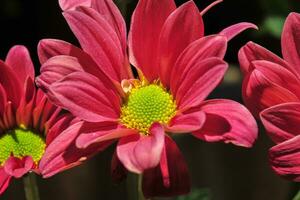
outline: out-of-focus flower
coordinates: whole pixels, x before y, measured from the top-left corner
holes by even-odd
[[[46,171],[49,173],[56,173],[69,168],[73,166],[78,165],[87,152],[78,149],[75,145],[75,139],[78,135],[82,122],[68,113],[63,111],[59,108],[49,102],[43,92],[35,87],[34,80],[35,75],[33,65],[27,49],[23,46],[14,46],[9,52],[5,61],[0,61],[0,195],[4,192],[8,186],[12,178],[19,178],[29,172],[34,172],[38,174],[42,171]],[[49,158],[55,158],[50,165],[45,165]],[[96,149],[88,149],[92,151],[98,150],[98,145]]]
[[[117,8],[111,0],[78,2],[77,1],[60,1],[64,16],[80,43],[83,50],[61,40],[42,40],[39,45],[39,55],[42,67],[37,83],[54,103],[68,110],[76,116],[85,121],[82,131],[76,142],[77,146],[84,149],[91,145],[107,141],[113,142],[118,141],[116,152],[113,158],[112,167],[113,174],[115,179],[122,178],[126,170],[137,173],[143,173],[143,192],[146,197],[157,196],[169,196],[187,193],[190,189],[190,182],[187,167],[183,157],[175,143],[170,136],[185,133],[191,133],[196,137],[206,141],[213,142],[221,141],[247,147],[251,147],[257,136],[257,127],[254,119],[245,107],[233,101],[220,99],[212,100],[205,100],[209,93],[220,83],[228,66],[223,60],[228,41],[242,31],[248,28],[256,28],[252,23],[241,23],[230,27],[215,35],[204,36],[204,28],[201,14],[192,0],[177,8],[173,0],[140,0],[133,14],[127,43],[125,22]],[[134,78],[129,62],[134,66],[138,74],[138,78]],[[129,48],[129,59],[127,55],[127,44]],[[87,4],[91,7],[78,6]]]
[[[276,173],[285,177],[296,181],[300,181],[300,141],[299,137],[300,123],[300,56],[300,15],[296,13],[291,13],[286,20],[281,38],[283,59],[282,59],[269,51],[258,45],[250,42],[241,49],[239,53],[239,59],[242,70],[245,76],[243,84],[243,94],[244,100],[249,109],[256,115],[260,117],[266,129],[268,134],[277,145],[270,149],[270,162]]]

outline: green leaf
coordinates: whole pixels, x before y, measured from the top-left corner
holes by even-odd
[[[295,197],[294,196],[293,200],[300,200],[300,190]]]

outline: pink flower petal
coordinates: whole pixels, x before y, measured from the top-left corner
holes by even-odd
[[[9,185],[10,182],[12,177],[6,173],[3,167],[0,167],[0,195],[2,195],[5,191]]]
[[[7,102],[7,97],[6,92],[2,85],[0,83],[0,119],[2,118],[2,114],[3,115],[5,110],[5,106]]]
[[[183,156],[182,155],[175,142],[169,137],[165,137],[165,145],[161,160],[160,165],[152,169],[146,170],[143,175],[143,180],[142,185],[143,193],[146,198],[157,196],[165,197],[176,196],[185,194],[189,193],[190,189],[190,179],[187,166]]]
[[[162,126],[158,123],[154,123],[151,127],[149,136],[143,136],[137,134],[125,137],[119,140],[117,147],[117,153],[118,157],[125,167],[130,171],[136,173],[141,173],[145,170],[155,167],[159,164],[164,144],[164,131]]]
[[[257,117],[261,111],[269,107],[282,103],[288,102],[299,101],[299,99],[293,92],[289,90],[283,85],[281,86],[273,82],[267,77],[269,75],[263,73],[257,69],[256,69],[246,76],[243,85],[243,90],[242,88],[244,102],[253,114]],[[279,76],[283,76],[285,77],[289,75],[284,75],[284,71],[283,70]]]
[[[202,110],[194,112],[188,113],[181,113],[172,118],[172,119],[167,127],[165,127],[165,129],[167,132],[178,133],[187,133],[199,130],[201,128],[205,121],[205,114]]]
[[[23,89],[20,80],[17,75],[11,67],[7,66],[4,62],[0,60],[0,75],[1,73],[0,79],[0,83],[2,86],[6,91],[7,96],[8,100],[12,102],[12,106],[13,105],[15,109],[19,104],[21,98],[22,90]]]
[[[17,110],[16,116],[16,120],[19,125],[21,124],[25,126],[25,127],[29,127],[29,125],[32,125],[32,112],[34,105],[35,98],[36,92],[36,87],[31,77],[29,75],[26,80],[24,86],[25,84],[24,92],[21,99],[20,104]]]
[[[277,105],[264,110],[261,112],[260,117],[266,129],[268,134],[275,143],[278,143],[283,142],[292,138],[300,134],[300,103],[296,102],[294,103],[286,103]]]
[[[11,48],[6,58],[5,63],[12,68],[14,72],[15,72],[21,83],[25,83],[26,80],[28,76],[32,78],[33,81],[35,76],[34,68],[28,49],[24,46],[15,46]]]
[[[199,39],[190,44],[181,54],[177,60],[173,68],[171,76],[171,83],[170,87],[172,94],[176,94],[178,88],[182,82],[186,77],[187,73],[190,69],[194,65],[201,60],[204,60],[208,58],[214,57],[218,57],[221,59],[223,59],[226,52],[227,44],[226,38],[223,36],[215,35],[204,37]]]
[[[56,104],[68,110],[76,116],[87,121],[93,122],[110,121],[114,121],[118,119],[119,115],[120,103],[120,99],[113,89],[108,88],[113,86],[104,84],[101,80],[90,74],[83,72],[76,72],[67,76],[60,81],[53,84],[49,89],[48,97]]]
[[[16,122],[14,110],[12,103],[12,101],[11,103],[10,101],[6,103],[5,107],[5,111],[3,117],[3,121],[5,129],[8,130],[12,128],[16,125]]]
[[[78,149],[75,145],[75,140],[80,133],[80,129],[82,125],[82,122],[77,122],[79,123],[74,124],[65,130],[54,139],[46,149],[44,155],[41,160],[39,164],[39,169],[44,178],[50,177],[60,172],[80,164],[87,159],[97,153],[107,148],[114,141],[109,141],[93,145],[88,148],[84,149]]]
[[[253,70],[251,66],[251,62],[257,60],[263,60],[268,61],[279,64],[292,72],[296,72],[288,63],[273,53],[261,46],[257,44],[252,42],[248,42],[246,45],[241,48],[238,55],[241,68],[241,70],[245,75]]]
[[[41,70],[40,69],[41,74],[37,79],[36,81],[38,86],[40,87],[47,92],[47,90],[50,86],[52,84],[60,80],[69,74],[79,71],[84,71],[77,58],[69,56],[56,56],[51,58],[46,62],[42,65]]]
[[[128,129],[124,127],[122,127],[116,123],[109,123],[105,122],[103,123],[84,123],[84,124],[81,131],[82,134],[77,138],[76,142],[76,146],[79,148],[85,148],[92,144],[123,137],[125,137],[129,135],[138,134],[137,130]]]
[[[300,67],[299,69],[300,63],[300,45],[299,47],[300,39],[300,34],[299,36],[300,28],[300,14],[296,13],[291,13],[287,18],[283,29],[282,38],[281,43],[282,41],[282,53],[285,60],[289,62],[294,69],[298,72],[298,75],[300,75]]]
[[[64,16],[72,30],[78,39],[84,51],[88,53],[107,75],[114,80],[119,82],[123,79],[128,79],[128,69],[124,65],[125,58],[123,53],[119,39],[117,34],[103,16],[93,9],[88,8],[84,7],[80,7],[78,11],[68,11],[64,12]]]
[[[92,2],[92,0],[59,0],[59,4],[62,10],[72,10],[79,6],[83,6],[90,7]]]
[[[118,157],[116,152],[115,151],[112,158],[111,167],[111,173],[112,179],[114,183],[119,183],[124,180],[127,176],[127,171],[126,169],[121,162]]]
[[[255,25],[251,23],[244,22],[240,22],[242,23],[235,24],[231,26],[226,28],[219,33],[221,35],[225,36],[227,39],[229,41],[235,37],[242,32],[250,28],[258,30],[258,27]]]
[[[4,165],[4,169],[7,174],[14,177],[15,178],[20,178],[31,170],[34,166],[34,162],[31,156],[27,156],[21,159],[11,156],[11,157],[7,159]]]
[[[202,17],[197,7],[193,1],[188,1],[173,12],[167,19],[162,29],[159,40],[159,52],[158,57],[160,62],[159,65],[159,76],[164,86],[169,87],[170,85],[170,74],[171,76],[173,66],[179,56],[187,46],[204,35],[204,27]]]
[[[198,138],[209,142],[213,142],[222,141],[226,143],[232,143],[239,146],[248,147],[252,146],[257,137],[258,130],[257,125],[255,120],[249,111],[245,107],[238,103],[230,100],[218,99],[220,100],[209,100],[204,102],[199,108],[206,113],[206,121],[202,128],[198,131],[194,132],[193,135]]]
[[[205,60],[201,60],[194,65],[190,67],[190,69],[187,73],[186,78],[181,82],[179,87],[175,95],[175,98],[180,110],[185,110],[199,105],[209,94],[221,81],[227,69],[228,65],[222,60],[218,58],[210,58]]]
[[[92,0],[92,8],[93,8],[103,16],[115,31],[117,34],[119,38],[120,42],[122,46],[124,56],[126,53],[127,44],[126,31],[126,26],[125,21],[117,6],[116,6],[112,0],[100,0],[102,1],[96,0]]]
[[[291,180],[298,182],[300,181],[300,137],[299,135],[297,136],[292,138],[271,148],[269,152],[270,158],[270,163],[273,170],[279,175]]]
[[[140,0],[133,14],[132,19],[128,42],[129,48],[130,61],[135,67],[140,69],[148,80],[151,81],[158,78],[158,52],[159,36],[161,32],[163,26],[167,18],[176,8],[176,6],[173,0]]]

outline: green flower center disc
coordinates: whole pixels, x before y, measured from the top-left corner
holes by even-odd
[[[22,158],[26,156],[31,156],[34,162],[37,164],[42,157],[44,153],[46,145],[44,139],[40,136],[28,130],[19,129],[15,129],[8,132],[1,136],[0,137],[0,166],[4,164],[8,158],[12,155],[18,158]]]
[[[121,111],[121,115],[120,120],[122,124],[129,128],[135,129],[146,135],[149,133],[149,129],[153,122],[158,122],[163,124],[167,124],[174,115],[175,117],[177,107],[172,95],[167,92],[164,88],[160,86],[155,84],[150,84],[152,85],[143,86],[132,89],[129,94],[127,103],[122,106]]]

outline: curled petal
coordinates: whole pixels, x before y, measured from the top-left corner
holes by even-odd
[[[229,41],[235,37],[242,32],[250,28],[258,30],[258,27],[255,25],[251,23],[244,22],[240,22],[242,23],[235,24],[231,26],[226,28],[219,33],[221,35],[225,36],[227,39]]]
[[[5,62],[8,66],[12,67],[13,71],[15,72],[21,83],[25,83],[27,77],[31,77],[32,80],[34,80],[35,75],[34,68],[28,49],[24,46],[22,46],[18,45],[11,48],[6,58]]]
[[[3,167],[1,167],[0,170],[0,195],[4,193],[8,186],[12,177],[6,173]]]
[[[202,128],[198,131],[194,132],[193,135],[198,138],[209,142],[213,142],[222,141],[226,143],[232,143],[238,146],[248,147],[252,146],[257,137],[258,130],[257,125],[255,120],[249,111],[245,107],[238,103],[230,100],[224,100],[220,99],[218,100],[209,100],[204,102],[199,108],[206,113],[206,119],[205,123]]]
[[[290,63],[293,68],[297,71],[298,75],[300,75],[300,67],[299,69],[300,63],[300,45],[299,47],[300,39],[300,34],[299,36],[300,29],[299,24],[300,26],[300,14],[296,13],[291,13],[287,18],[283,29],[282,38],[281,43],[282,41],[282,52],[284,59]]]
[[[244,74],[245,75],[253,70],[253,68],[251,65],[252,61],[259,60],[263,60],[275,63],[282,66],[287,69],[296,74],[297,74],[293,67],[292,67],[285,61],[281,58],[276,55],[263,47],[257,44],[252,42],[249,42],[241,48],[238,55],[240,64],[241,70]]]
[[[277,105],[264,110],[260,113],[260,117],[266,129],[268,134],[276,144],[277,143],[283,142],[292,138],[300,134],[300,103],[296,102],[294,103],[286,103]]]
[[[176,6],[173,0],[140,0],[133,14],[131,22],[131,27],[128,40],[130,61],[135,67],[140,69],[148,80],[151,81],[158,78],[158,52],[159,36],[161,32],[163,26],[168,16],[175,10]]]
[[[291,180],[298,182],[300,181],[300,137],[299,135],[295,137],[294,137],[279,144],[271,148],[269,152],[270,159],[270,163],[273,170],[279,175]]]
[[[82,126],[81,133],[82,133],[78,138],[76,142],[76,146],[80,148],[85,148],[94,143],[97,143],[109,140],[116,139],[123,137],[125,137],[129,135],[137,134],[139,133],[135,130],[129,129],[120,126],[116,123],[109,123],[105,122],[107,123],[84,123],[83,128]]]
[[[159,65],[159,78],[166,88],[170,86],[170,77],[172,68],[180,54],[183,52],[186,47],[199,38],[203,37],[204,33],[204,29],[203,20],[201,15],[197,7],[193,1],[188,1],[173,12],[167,19],[162,29],[159,40],[159,52],[158,57],[160,62]]]
[[[116,152],[115,151],[112,158],[111,167],[111,172],[112,178],[115,183],[119,183],[124,180],[127,176],[127,171],[126,169],[121,162],[118,157]]]
[[[165,127],[165,129],[167,132],[178,133],[187,133],[199,130],[201,128],[205,121],[205,114],[202,110],[194,112],[188,113],[183,113],[179,114],[172,118],[172,119],[167,127]]]
[[[31,170],[34,166],[34,162],[31,156],[27,156],[21,159],[11,156],[12,157],[8,158],[4,165],[4,169],[7,174],[14,177],[15,178],[20,178]]]
[[[157,196],[167,197],[180,195],[187,194],[190,190],[190,179],[187,166],[183,156],[177,146],[175,142],[170,138],[166,136],[165,139],[165,146],[161,158],[160,165],[152,169],[146,170],[143,175],[143,180],[142,185],[143,193],[146,198]]]
[[[263,110],[269,107],[282,103],[299,101],[299,98],[289,90],[286,88],[276,84],[266,77],[267,75],[255,69],[251,73],[246,76],[243,83],[243,87],[242,92],[244,101],[246,105],[254,115],[254,116],[258,117],[259,113]]]
[[[137,134],[125,137],[119,140],[117,147],[117,153],[118,157],[125,167],[130,171],[136,173],[142,173],[144,170],[156,167],[159,163],[164,145],[164,130],[162,126],[158,123],[154,123],[150,129],[150,135],[146,136],[139,135]]]

